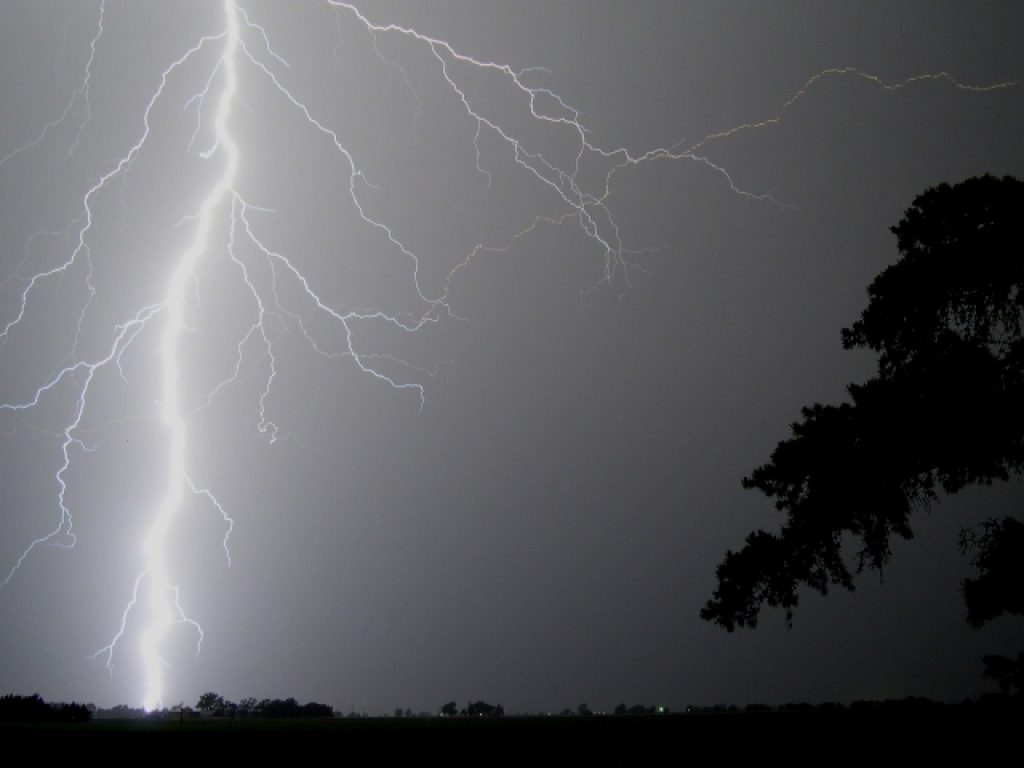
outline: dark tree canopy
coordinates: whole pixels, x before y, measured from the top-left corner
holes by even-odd
[[[762,490],[788,516],[780,532],[754,531],[739,552],[729,551],[717,569],[718,587],[700,615],[731,631],[738,626],[756,626],[761,605],[782,606],[790,623],[802,584],[826,594],[831,585],[853,590],[852,570],[882,569],[889,560],[891,535],[911,539],[910,517],[915,508],[929,505],[940,490],[950,495],[971,484],[988,484],[1024,470],[1024,229],[1019,223],[1024,204],[1024,181],[986,176],[951,186],[944,184],[920,194],[893,231],[896,235],[901,259],[878,275],[868,288],[869,304],[855,324],[841,333],[844,348],[868,348],[879,354],[877,375],[862,385],[849,384],[850,404],[804,407],[801,421],[791,425],[792,437],[779,443],[767,462],[742,481],[745,488]],[[854,564],[843,558],[843,540],[852,536],[860,541]]]
[[[978,553],[971,563],[979,569],[979,577],[963,579],[962,584],[967,610],[967,622],[977,628],[1003,614],[1024,615],[1024,524],[1013,518],[1007,517],[1000,521],[988,520],[980,526],[980,534],[975,530],[965,530],[961,532],[961,548],[965,551],[977,549]]]
[[[474,717],[500,717],[504,716],[504,708],[500,705],[491,705],[482,701],[476,701],[468,704],[466,709],[459,713]]]
[[[201,711],[212,711],[223,708],[225,704],[223,697],[214,692],[210,691],[202,694],[197,703],[196,708]]]

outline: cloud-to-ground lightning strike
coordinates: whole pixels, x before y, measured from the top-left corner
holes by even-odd
[[[27,252],[10,274],[0,275],[0,354],[19,343],[47,286],[65,280],[80,280],[84,289],[73,342],[62,363],[24,396],[0,403],[0,417],[51,408],[69,396],[72,404],[56,436],[61,454],[53,477],[57,487],[55,525],[29,541],[13,563],[2,564],[0,591],[18,576],[26,561],[44,546],[73,547],[76,542],[67,482],[77,451],[93,450],[80,433],[83,418],[108,368],[121,373],[125,355],[141,354],[139,339],[154,337],[160,392],[154,392],[167,445],[163,474],[164,496],[155,510],[138,512],[147,519],[142,570],[126,589],[130,594],[108,644],[92,655],[112,668],[127,628],[141,607],[149,622],[142,633],[143,703],[148,710],[163,706],[165,663],[162,648],[171,626],[184,623],[195,631],[197,654],[203,635],[199,623],[188,615],[165,544],[188,492],[218,512],[224,524],[224,561],[230,566],[229,538],[235,523],[211,489],[194,482],[189,460],[188,424],[238,379],[245,356],[259,356],[267,366],[256,408],[256,427],[271,443],[282,437],[268,405],[278,372],[276,327],[289,327],[324,358],[344,358],[385,385],[414,392],[422,409],[426,370],[387,353],[364,351],[358,341],[358,329],[374,322],[407,333],[455,316],[448,304],[454,274],[483,252],[499,253],[534,232],[540,221],[578,226],[604,264],[599,282],[620,297],[628,290],[638,248],[623,243],[610,200],[616,173],[631,166],[658,161],[686,161],[707,165],[734,193],[770,204],[786,204],[766,193],[742,188],[728,171],[702,152],[709,144],[783,121],[788,107],[829,77],[860,77],[891,91],[926,80],[942,80],[955,89],[980,92],[1017,85],[1016,81],[978,87],[962,84],[945,73],[916,76],[891,85],[856,69],[828,69],[814,75],[772,116],[715,132],[683,148],[656,148],[635,156],[624,148],[604,149],[592,143],[579,111],[550,88],[530,85],[542,70],[522,70],[465,55],[443,40],[398,25],[375,23],[354,4],[322,0],[336,15],[339,31],[343,20],[368,37],[375,56],[405,87],[418,104],[412,130],[420,118],[421,96],[408,72],[388,57],[383,40],[418,48],[434,68],[433,74],[473,127],[470,154],[487,187],[496,182],[486,148],[499,145],[520,171],[533,180],[551,210],[511,236],[480,244],[457,259],[433,293],[423,287],[420,255],[391,224],[364,203],[369,190],[381,191],[344,139],[289,83],[289,62],[274,50],[274,34],[239,1],[223,0],[221,28],[209,31],[177,58],[167,62],[139,120],[136,141],[88,184],[76,216],[60,234],[71,244],[59,263],[33,272]],[[261,230],[261,221],[275,216],[239,183],[240,173],[261,163],[235,132],[234,117],[252,111],[241,94],[243,85],[263,88],[300,117],[313,139],[329,146],[341,168],[348,200],[362,226],[407,263],[409,286],[419,303],[400,312],[382,308],[342,308],[325,299],[294,259]],[[217,170],[200,198],[182,203],[179,227],[191,230],[191,243],[178,257],[161,295],[152,296],[112,325],[101,352],[90,352],[82,337],[85,321],[100,300],[93,285],[93,266],[104,258],[93,241],[99,198],[113,189],[125,196],[134,166],[152,149],[152,120],[191,65],[212,50],[217,53],[180,109],[195,115],[195,127],[184,153],[197,155]],[[193,403],[182,395],[190,372],[182,366],[182,338],[198,333],[189,317],[201,301],[218,302],[218,296],[201,291],[198,274],[201,261],[225,257],[250,301],[253,318],[235,341],[236,356],[229,374]],[[99,2],[82,79],[64,109],[27,142],[0,149],[0,175],[55,141],[59,129],[73,129],[60,163],[75,159],[92,116],[91,91],[95,56],[104,43],[108,2]],[[466,71],[500,79],[508,93],[520,99],[518,119],[569,144],[568,160],[556,160],[499,117],[462,82]],[[314,318],[331,323],[340,339],[340,352],[324,344],[311,327]],[[301,295],[304,306],[296,306],[285,293]]]

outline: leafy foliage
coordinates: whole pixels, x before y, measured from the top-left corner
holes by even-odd
[[[791,425],[793,437],[778,444],[768,462],[742,481],[745,488],[763,491],[788,518],[777,535],[760,529],[750,534],[742,551],[728,552],[717,570],[718,587],[700,615],[732,632],[736,626],[756,626],[762,604],[784,608],[789,624],[803,584],[826,595],[831,585],[853,590],[852,573],[842,554],[843,539],[851,534],[860,541],[854,569],[882,569],[889,560],[891,535],[911,539],[910,514],[936,498],[938,489],[950,495],[971,484],[988,484],[1024,470],[1024,230],[1017,221],[1024,202],[1024,182],[987,176],[930,189],[920,195],[895,228],[901,258],[868,286],[869,304],[858,322],[841,332],[844,348],[868,348],[878,353],[878,375],[864,384],[848,386],[851,402],[837,406],[816,404],[802,411],[802,421]]]

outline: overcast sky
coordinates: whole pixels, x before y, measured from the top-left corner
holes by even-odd
[[[0,693],[39,693],[47,698],[141,705],[145,682],[139,646],[151,609],[142,595],[108,654],[145,563],[142,543],[168,490],[169,429],[161,420],[168,279],[197,234],[200,208],[228,166],[215,126],[220,103],[231,104],[225,129],[240,151],[231,190],[210,213],[210,235],[184,291],[179,390],[187,427],[185,471],[234,521],[229,527],[208,495],[187,491],[162,546],[183,612],[203,628],[181,622],[162,641],[165,705],[214,690],[231,699],[293,696],[374,713],[483,699],[513,712],[635,704],[781,703],[922,695],[952,701],[986,692],[979,656],[1020,650],[1020,620],[1002,619],[979,631],[968,628],[958,582],[971,571],[955,540],[961,526],[1021,509],[1018,485],[967,491],[914,520],[915,540],[894,542],[891,568],[859,577],[855,594],[805,595],[788,632],[781,612],[765,611],[759,629],[729,634],[697,617],[715,586],[715,565],[753,529],[782,523],[770,500],[740,487],[810,402],[840,402],[847,383],[872,375],[871,355],[841,351],[840,333],[865,307],[867,282],[898,256],[890,228],[925,187],[985,173],[1024,175],[1024,86],[969,90],[1024,79],[1024,13],[1018,3],[357,2],[364,18],[324,2],[241,2],[236,98],[225,103],[227,18],[221,3],[105,3],[69,2],[0,4],[0,372],[0,403],[34,407],[0,410],[0,579],[0,685]],[[608,171],[657,147],[676,154]],[[151,307],[154,315],[118,341],[119,328]],[[701,144],[702,138],[745,125],[758,126]],[[61,481],[76,543],[61,514]]]

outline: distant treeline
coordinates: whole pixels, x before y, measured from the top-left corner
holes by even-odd
[[[212,717],[243,718],[269,718],[284,719],[307,718],[329,718],[334,716],[333,707],[315,702],[310,702],[300,705],[294,697],[283,700],[266,698],[258,701],[254,698],[246,698],[237,703],[225,699],[215,692],[206,692],[200,696],[196,709],[200,712]]]
[[[188,719],[201,717],[250,719],[255,718],[282,719],[331,718],[335,716],[333,707],[315,702],[300,704],[294,699],[244,699],[238,703],[226,700],[213,692],[202,695],[198,708],[180,707],[150,712],[121,705],[108,709],[100,709],[91,704],[46,703],[40,695],[23,696],[10,694],[0,697],[0,723],[86,723],[94,719],[163,719],[168,717]],[[1024,708],[1024,697],[1002,693],[987,693],[978,698],[949,703],[913,696],[897,699],[853,701],[850,705],[833,702],[818,703],[792,702],[777,706],[764,704],[699,706],[691,705],[673,712],[668,707],[618,704],[612,712],[593,711],[584,703],[573,710],[566,708],[556,714],[564,716],[644,716],[702,714],[733,714],[805,712],[924,712],[929,710],[966,711],[978,708],[983,709]],[[440,708],[440,717],[499,718],[505,715],[504,707],[479,701],[471,702],[460,710],[453,700]],[[396,710],[395,717],[413,717],[411,710]],[[520,713],[518,717],[538,717],[530,713]],[[421,713],[418,717],[429,717],[429,713]]]
[[[500,704],[496,705],[492,705],[483,701],[469,702],[465,708],[459,710],[455,701],[452,701],[447,703],[440,708],[440,715],[443,717],[453,717],[457,716],[468,717],[503,717],[505,713],[503,708]]]
[[[710,706],[690,705],[680,710],[672,710],[666,706],[636,704],[629,706],[623,703],[618,705],[610,712],[593,710],[586,704],[580,704],[575,710],[567,708],[557,712],[539,713],[540,716],[582,717],[591,716],[645,716],[703,714],[731,714],[777,712],[854,712],[878,711],[883,712],[913,712],[943,709],[962,709],[1015,707],[1024,708],[1024,699],[1019,695],[1012,696],[1005,693],[985,693],[977,699],[966,698],[960,702],[942,702],[923,697],[911,696],[900,699],[872,700],[856,700],[849,704],[826,702],[814,704],[806,702],[791,702],[777,706],[755,703],[744,706],[719,704]],[[456,714],[455,705],[453,701],[441,709],[441,716]],[[537,716],[530,713],[518,713],[512,716],[528,717]],[[464,709],[457,713],[461,715],[471,714]]]
[[[808,712],[813,711],[824,712],[881,710],[886,711],[918,711],[936,708],[1021,706],[1024,702],[1019,696],[1013,696],[1003,693],[987,693],[975,700],[967,698],[960,702],[942,702],[923,697],[910,696],[900,699],[870,700],[855,700],[849,706],[835,702],[826,702],[815,704],[804,702],[791,702],[775,707],[762,704],[749,704],[741,708],[734,705],[688,706],[685,711],[689,713],[784,712]],[[637,714],[637,711],[621,712],[617,709],[615,714]]]
[[[250,716],[269,718],[310,718],[333,717],[333,707],[315,702],[311,702],[301,705],[293,698],[284,699],[264,700],[260,702],[257,709]]]
[[[776,706],[758,703],[743,706],[719,704],[710,706],[689,705],[680,710],[673,710],[666,706],[636,704],[629,706],[622,702],[610,711],[595,711],[584,702],[574,709],[566,708],[559,711],[534,713],[526,712],[513,713],[512,717],[591,717],[656,716],[698,714],[732,714],[774,712],[862,712],[876,710],[882,712],[901,711],[919,711],[943,708],[947,709],[984,707],[1024,707],[1024,700],[1019,696],[1010,696],[1004,693],[986,693],[976,700],[966,699],[960,702],[949,703],[913,696],[897,699],[875,700],[858,700],[848,704],[829,702],[814,704],[806,702],[792,702]],[[441,707],[438,714],[442,717],[499,717],[506,715],[501,705],[493,706],[480,701],[471,703],[462,709],[458,708],[456,702],[451,701]],[[411,717],[411,711],[398,709],[394,717]]]
[[[9,694],[0,698],[0,722],[7,723],[88,723],[93,715],[85,705],[76,703],[46,703],[39,694],[24,696]]]

